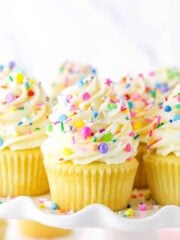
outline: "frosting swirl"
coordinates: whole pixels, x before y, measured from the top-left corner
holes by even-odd
[[[78,81],[76,85],[66,88],[58,98],[58,105],[54,108],[50,118],[52,124],[48,126],[49,132],[49,137],[42,145],[42,150],[47,161],[57,161],[62,162],[70,160],[77,164],[87,164],[96,161],[101,161],[110,164],[118,164],[136,155],[137,146],[139,141],[132,129],[129,112],[126,102],[115,92],[113,84],[110,80],[106,80],[106,82],[102,82],[94,77],[90,77],[79,81]]]
[[[96,76],[97,72],[96,69],[89,65],[82,64],[70,61],[66,61],[59,67],[58,72],[55,78],[50,86],[49,85],[46,91],[49,98],[54,99],[59,95],[59,93],[67,87],[73,85],[79,80],[86,78],[88,75],[92,75]]]
[[[173,153],[177,156],[180,156],[180,83],[174,90],[172,94],[168,99],[168,100],[164,102],[163,107],[159,115],[155,117],[153,124],[153,128],[150,130],[149,134],[148,143],[148,147],[150,150],[154,150],[157,154],[161,155],[166,156],[171,153]]]
[[[34,80],[27,78],[26,74],[20,69],[16,68],[7,76],[0,80],[0,150],[7,148],[14,150],[28,149],[32,148],[39,147],[42,142],[45,138],[45,127],[48,121],[47,116],[49,112],[49,107],[46,98],[42,89],[40,85]]]

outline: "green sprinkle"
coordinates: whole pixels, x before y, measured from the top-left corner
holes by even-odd
[[[64,71],[64,67],[60,67],[59,71],[61,72],[59,73],[63,73]]]
[[[53,127],[52,124],[48,123],[50,124],[47,124],[46,129],[46,131],[51,132],[53,131]]]
[[[180,109],[180,104],[178,104],[176,105],[175,106],[176,109]]]
[[[176,77],[177,76],[177,72],[171,69],[168,69],[167,71],[168,79],[172,79]]]
[[[106,134],[105,134],[102,136],[102,140],[106,142],[108,142],[112,140],[113,138],[113,137],[112,133],[108,133]]]
[[[12,81],[13,81],[13,77],[11,76],[9,76],[9,80]]]
[[[150,93],[153,98],[156,98],[156,91],[152,90],[150,90]]]
[[[129,116],[126,116],[125,119],[128,120],[129,120]]]
[[[108,105],[108,109],[111,110],[113,110],[117,108],[117,105],[114,103],[109,103]]]
[[[61,131],[64,131],[64,123],[62,122],[60,123],[61,127]]]
[[[26,108],[22,107],[19,107],[18,110],[24,110]]]
[[[94,137],[93,140],[93,142],[96,142],[97,141],[97,137]]]
[[[141,135],[137,134],[132,138],[134,139],[136,139]]]
[[[117,139],[113,139],[112,142],[117,142]]]
[[[159,128],[165,124],[163,123],[161,123],[157,125],[157,128]]]
[[[38,131],[42,128],[37,128],[39,127],[35,128],[35,131]]]

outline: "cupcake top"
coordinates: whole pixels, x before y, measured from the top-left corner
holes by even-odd
[[[160,102],[159,93],[154,89],[149,87],[141,76],[134,77],[130,76],[126,76],[121,78],[119,83],[117,84],[117,88],[118,92],[124,96],[128,103],[128,104],[130,111],[132,121],[133,129],[139,133],[141,143],[142,142],[146,142],[149,129],[152,123],[152,117],[156,114],[159,109],[159,106],[161,106]]]
[[[148,85],[149,85],[152,87],[157,89],[162,95],[162,97],[167,96],[171,93],[178,83],[180,83],[180,71],[176,68],[163,68],[161,69],[157,69],[156,71],[152,71],[145,75],[140,75],[144,78]]]
[[[109,164],[117,164],[122,162],[135,156],[138,143],[138,137],[132,130],[129,111],[127,104],[115,91],[112,81],[108,80],[102,82],[94,77],[89,77],[79,81],[73,86],[66,88],[58,98],[58,105],[54,108],[50,118],[52,124],[49,124],[47,128],[49,137],[42,145],[42,150],[46,160],[63,162],[70,160],[75,163],[80,164],[87,164],[96,161],[100,161]]]
[[[155,117],[153,123],[153,127],[150,131],[149,134],[148,143],[148,147],[149,149],[154,151],[158,154],[161,155],[166,156],[171,153],[173,153],[177,156],[180,156],[180,83],[174,90],[171,96],[164,102],[163,107],[159,114]]]
[[[58,72],[55,78],[50,86],[48,87],[47,92],[48,97],[52,98],[53,99],[57,97],[61,91],[67,87],[72,85],[76,83],[76,81],[81,80],[85,78],[89,75],[94,75],[95,77],[97,73],[95,67],[94,69],[91,65],[87,65],[74,62],[70,61],[66,61],[59,67]]]
[[[47,116],[49,112],[49,107],[46,98],[42,89],[40,85],[36,81],[29,78],[27,76],[23,71],[15,67],[10,73],[3,78],[0,79],[0,150],[7,148],[14,150],[30,149],[31,148],[39,147],[42,142],[45,138],[45,127],[47,123]]]

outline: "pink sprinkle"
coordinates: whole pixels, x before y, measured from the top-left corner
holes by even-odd
[[[130,138],[131,137],[134,137],[135,133],[133,131],[129,133]]]
[[[149,71],[149,76],[155,76],[157,74],[155,72],[151,71],[150,73]]]
[[[91,136],[92,131],[90,127],[87,126],[83,128],[81,132],[84,138],[85,139],[90,136]]]
[[[91,95],[87,92],[85,92],[84,94],[83,92],[82,98],[85,102],[86,101],[90,99]]]
[[[101,133],[105,131],[104,127],[103,129],[100,129],[99,132]]]
[[[139,93],[135,93],[132,95],[132,99],[137,99],[141,96],[140,95]]]
[[[125,148],[126,153],[127,152],[130,152],[131,150],[131,145],[128,143]]]
[[[149,137],[152,137],[153,133],[153,131],[151,129],[149,132]]]
[[[105,84],[109,86],[111,85],[112,81],[110,79],[106,79],[106,80]]]
[[[157,123],[160,124],[161,118],[161,116],[157,116]]]
[[[144,203],[140,204],[139,203],[138,209],[141,211],[146,211],[147,209],[147,205]]]
[[[138,76],[141,78],[144,78],[144,76],[141,72]]]
[[[130,113],[131,117],[135,117],[136,116],[136,112],[131,111]]]
[[[15,100],[16,98],[13,94],[9,93],[8,93],[5,98],[6,98],[7,103],[9,103]]]
[[[75,144],[75,138],[73,134],[72,139],[72,143]]]
[[[70,103],[72,98],[71,94],[70,96],[69,94],[66,98],[67,102]]]

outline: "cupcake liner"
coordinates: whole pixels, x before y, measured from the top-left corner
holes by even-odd
[[[23,150],[16,151],[4,150],[0,151],[0,196],[6,197],[7,196],[16,196],[23,195],[34,196],[46,193],[49,191],[48,182],[43,163],[43,157],[41,152],[39,148],[35,149]]]
[[[66,229],[62,229],[51,227],[32,221],[19,221],[18,224],[18,226],[20,230],[23,235],[35,238],[50,238],[59,237],[67,235],[71,233],[71,230]]]
[[[134,188],[140,189],[144,189],[148,188],[148,183],[147,179],[146,170],[144,165],[143,156],[146,152],[147,146],[145,143],[140,143],[138,148],[138,152],[136,156],[137,159],[139,163],[137,171],[135,178],[134,184]]]
[[[167,156],[163,156],[155,154],[151,154],[149,153],[144,156],[145,167],[146,169],[148,181],[152,196],[152,198],[156,201],[161,205],[167,205],[171,204],[180,205],[180,157],[176,157],[173,153]]]
[[[81,209],[90,204],[97,203],[103,204],[116,211],[126,207],[131,194],[135,175],[137,169],[138,163],[135,158],[120,164],[108,165],[104,163],[100,162],[96,162],[86,165],[78,165],[71,162],[67,162],[63,163],[47,161],[45,163],[46,168],[49,181],[52,200],[56,202],[59,206],[61,210],[66,211],[72,210],[76,211]]]

